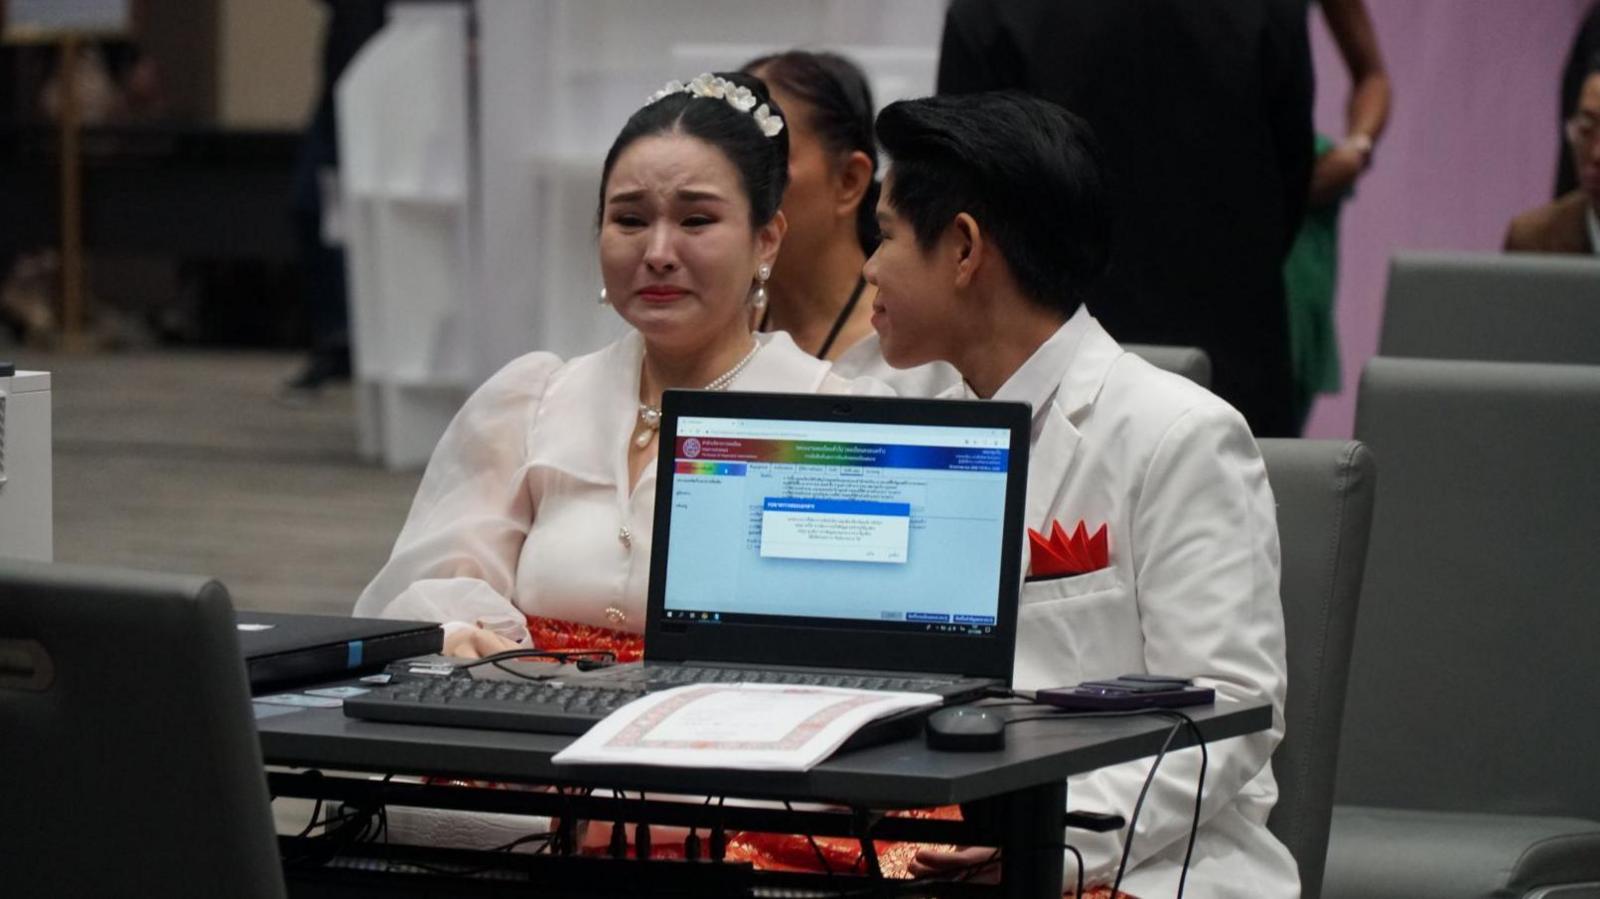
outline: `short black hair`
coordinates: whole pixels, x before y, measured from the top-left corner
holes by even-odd
[[[616,160],[627,147],[641,138],[664,133],[682,133],[702,140],[721,150],[738,172],[751,209],[751,228],[759,228],[771,221],[779,209],[788,180],[788,127],[769,138],[761,129],[751,112],[742,112],[723,100],[697,97],[680,91],[643,106],[629,118],[607,152],[602,171],[597,222],[603,217],[606,185]],[[753,91],[759,104],[766,104],[772,114],[782,116],[782,112],[760,80],[743,73],[716,73],[716,76]]]
[[[892,163],[889,200],[896,212],[910,222],[920,248],[930,250],[957,214],[967,212],[997,246],[1021,288],[1032,300],[1070,315],[1081,302],[1084,289],[1106,271],[1110,254],[1112,215],[1100,147],[1086,122],[1054,103],[1009,91],[932,97],[892,103],[877,118],[877,135]]]
[[[842,157],[859,150],[871,160],[875,177],[877,166],[877,147],[874,135],[874,102],[870,85],[863,71],[850,59],[835,53],[791,50],[759,57],[745,64],[742,70],[805,101],[810,107],[809,124],[829,152]],[[874,176],[857,209],[857,237],[864,252],[870,256],[878,242],[878,229],[874,215],[880,186]],[[801,115],[801,110],[790,110],[791,115]]]

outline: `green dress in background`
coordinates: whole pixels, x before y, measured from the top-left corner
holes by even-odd
[[[1295,419],[1302,431],[1316,393],[1336,393],[1340,388],[1340,363],[1334,310],[1338,265],[1338,221],[1341,208],[1349,193],[1327,205],[1308,209],[1284,266]],[[1318,158],[1334,146],[1331,140],[1319,133],[1316,137],[1316,154]]]

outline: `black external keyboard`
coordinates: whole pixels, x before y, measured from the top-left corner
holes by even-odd
[[[465,677],[443,677],[404,682],[344,700],[344,712],[349,717],[399,723],[452,726],[558,734],[582,734],[614,710],[644,694],[644,690],[580,685],[469,679]]]
[[[651,666],[613,669],[617,683],[646,684],[653,689],[697,683],[744,683],[787,684],[890,691],[919,692],[936,692],[949,687],[951,681],[927,678],[773,669],[746,669],[720,666],[708,667],[685,665]],[[602,677],[609,678],[613,671],[608,671]]]
[[[581,734],[620,707],[650,691],[696,683],[756,683],[838,687],[889,691],[938,692],[950,686],[950,681],[928,678],[706,666],[673,665],[665,666],[621,666],[598,673],[584,683],[481,680],[455,676],[408,680],[343,700],[347,717],[398,723],[450,726],[556,734]]]

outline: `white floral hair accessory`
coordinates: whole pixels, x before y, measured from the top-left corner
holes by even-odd
[[[784,126],[783,119],[777,115],[764,103],[757,105],[757,97],[750,89],[709,73],[703,73],[686,84],[676,80],[670,81],[647,100],[647,106],[673,94],[688,93],[691,97],[722,100],[740,112],[751,114],[763,134],[770,138],[779,134]]]

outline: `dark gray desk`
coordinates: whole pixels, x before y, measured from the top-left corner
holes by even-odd
[[[878,810],[965,804],[969,821],[953,822],[868,817],[848,812],[794,812],[573,796],[550,792],[482,790],[281,774],[273,775],[274,794],[593,818],[638,820],[643,813],[654,823],[707,826],[711,818],[727,828],[861,837],[865,825],[873,837],[998,846],[1003,850],[1003,896],[1060,896],[1063,868],[1061,835],[1067,776],[1156,754],[1170,732],[1171,721],[1154,717],[1020,722],[1009,727],[1006,749],[988,753],[931,752],[917,738],[841,754],[804,773],[782,773],[625,766],[561,766],[549,761],[572,738],[522,733],[387,724],[346,718],[340,710],[303,710],[258,721],[264,755],[270,765],[469,778],[625,790],[815,802]],[[1216,708],[1188,709],[1208,743],[1270,727],[1271,706],[1222,703]],[[1173,741],[1173,749],[1194,744],[1186,728]]]

